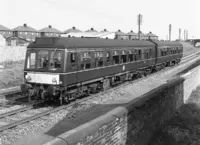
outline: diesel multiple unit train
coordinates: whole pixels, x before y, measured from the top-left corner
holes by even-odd
[[[74,99],[104,90],[108,89],[113,86],[128,80],[132,80],[159,70],[167,66],[171,66],[179,63],[182,57],[183,47],[180,42],[164,41],[159,41],[125,40],[108,39],[92,38],[47,37],[46,37],[41,38],[36,38],[35,42],[31,43],[27,48],[24,70],[24,77],[25,83],[21,85],[22,92],[27,93],[29,97],[34,96],[39,99],[56,100],[60,102],[74,100]]]

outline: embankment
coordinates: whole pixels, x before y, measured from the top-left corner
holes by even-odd
[[[0,63],[7,61],[15,61],[24,60],[26,51],[26,46],[0,46]]]

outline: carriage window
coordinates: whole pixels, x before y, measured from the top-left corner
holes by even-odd
[[[109,62],[110,60],[110,52],[106,52],[106,61]]]
[[[125,51],[122,51],[121,59],[122,63],[126,63],[127,61],[127,57]]]
[[[61,51],[58,51],[54,50],[56,51],[51,51],[50,58],[50,70],[57,70],[61,68],[61,55],[62,55]]]
[[[129,62],[132,62],[133,60],[133,54],[129,54],[128,57]]]
[[[149,52],[147,50],[146,55],[146,59],[150,58],[149,57]]]
[[[139,48],[138,53],[138,59],[141,59],[141,50]]]
[[[34,52],[30,52],[29,54],[28,52],[27,64],[27,68],[32,69],[30,68],[35,68],[36,60],[36,53]]]
[[[70,57],[71,63],[74,63],[75,61],[75,53],[70,53]]]
[[[114,51],[113,60],[113,64],[119,64],[120,60],[119,62],[119,55],[117,51]]]
[[[103,65],[103,61],[101,60],[100,62],[99,60],[97,66],[100,67],[104,66]]]
[[[41,69],[45,69],[48,68],[48,51],[42,50],[41,50],[39,51],[38,52],[37,67],[37,68]]]
[[[88,69],[92,66],[91,65],[90,63],[86,63],[85,68]]]
[[[130,50],[129,49],[128,61],[131,62],[133,61],[133,52]]]
[[[161,51],[161,56],[165,56],[165,52],[163,48]]]
[[[103,52],[101,52],[97,51],[99,52],[94,52],[94,57],[97,58],[102,58],[103,56]]]
[[[150,59],[152,57],[152,53],[150,48],[149,55],[150,53]]]
[[[90,52],[84,52],[82,53],[81,54],[81,61],[83,61],[91,58],[91,56]]]
[[[136,61],[137,59],[137,50],[135,50],[134,60]]]
[[[81,64],[81,69],[84,69],[82,70],[87,69],[91,68],[91,64],[89,63],[85,63]]]

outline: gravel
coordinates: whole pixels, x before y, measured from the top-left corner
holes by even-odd
[[[26,107],[23,105],[17,105],[7,108],[0,108],[0,114],[1,114],[11,111],[21,108]]]

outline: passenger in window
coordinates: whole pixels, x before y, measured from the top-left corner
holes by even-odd
[[[48,66],[48,60],[45,56],[43,59],[42,57],[43,67],[43,68],[47,68]]]

